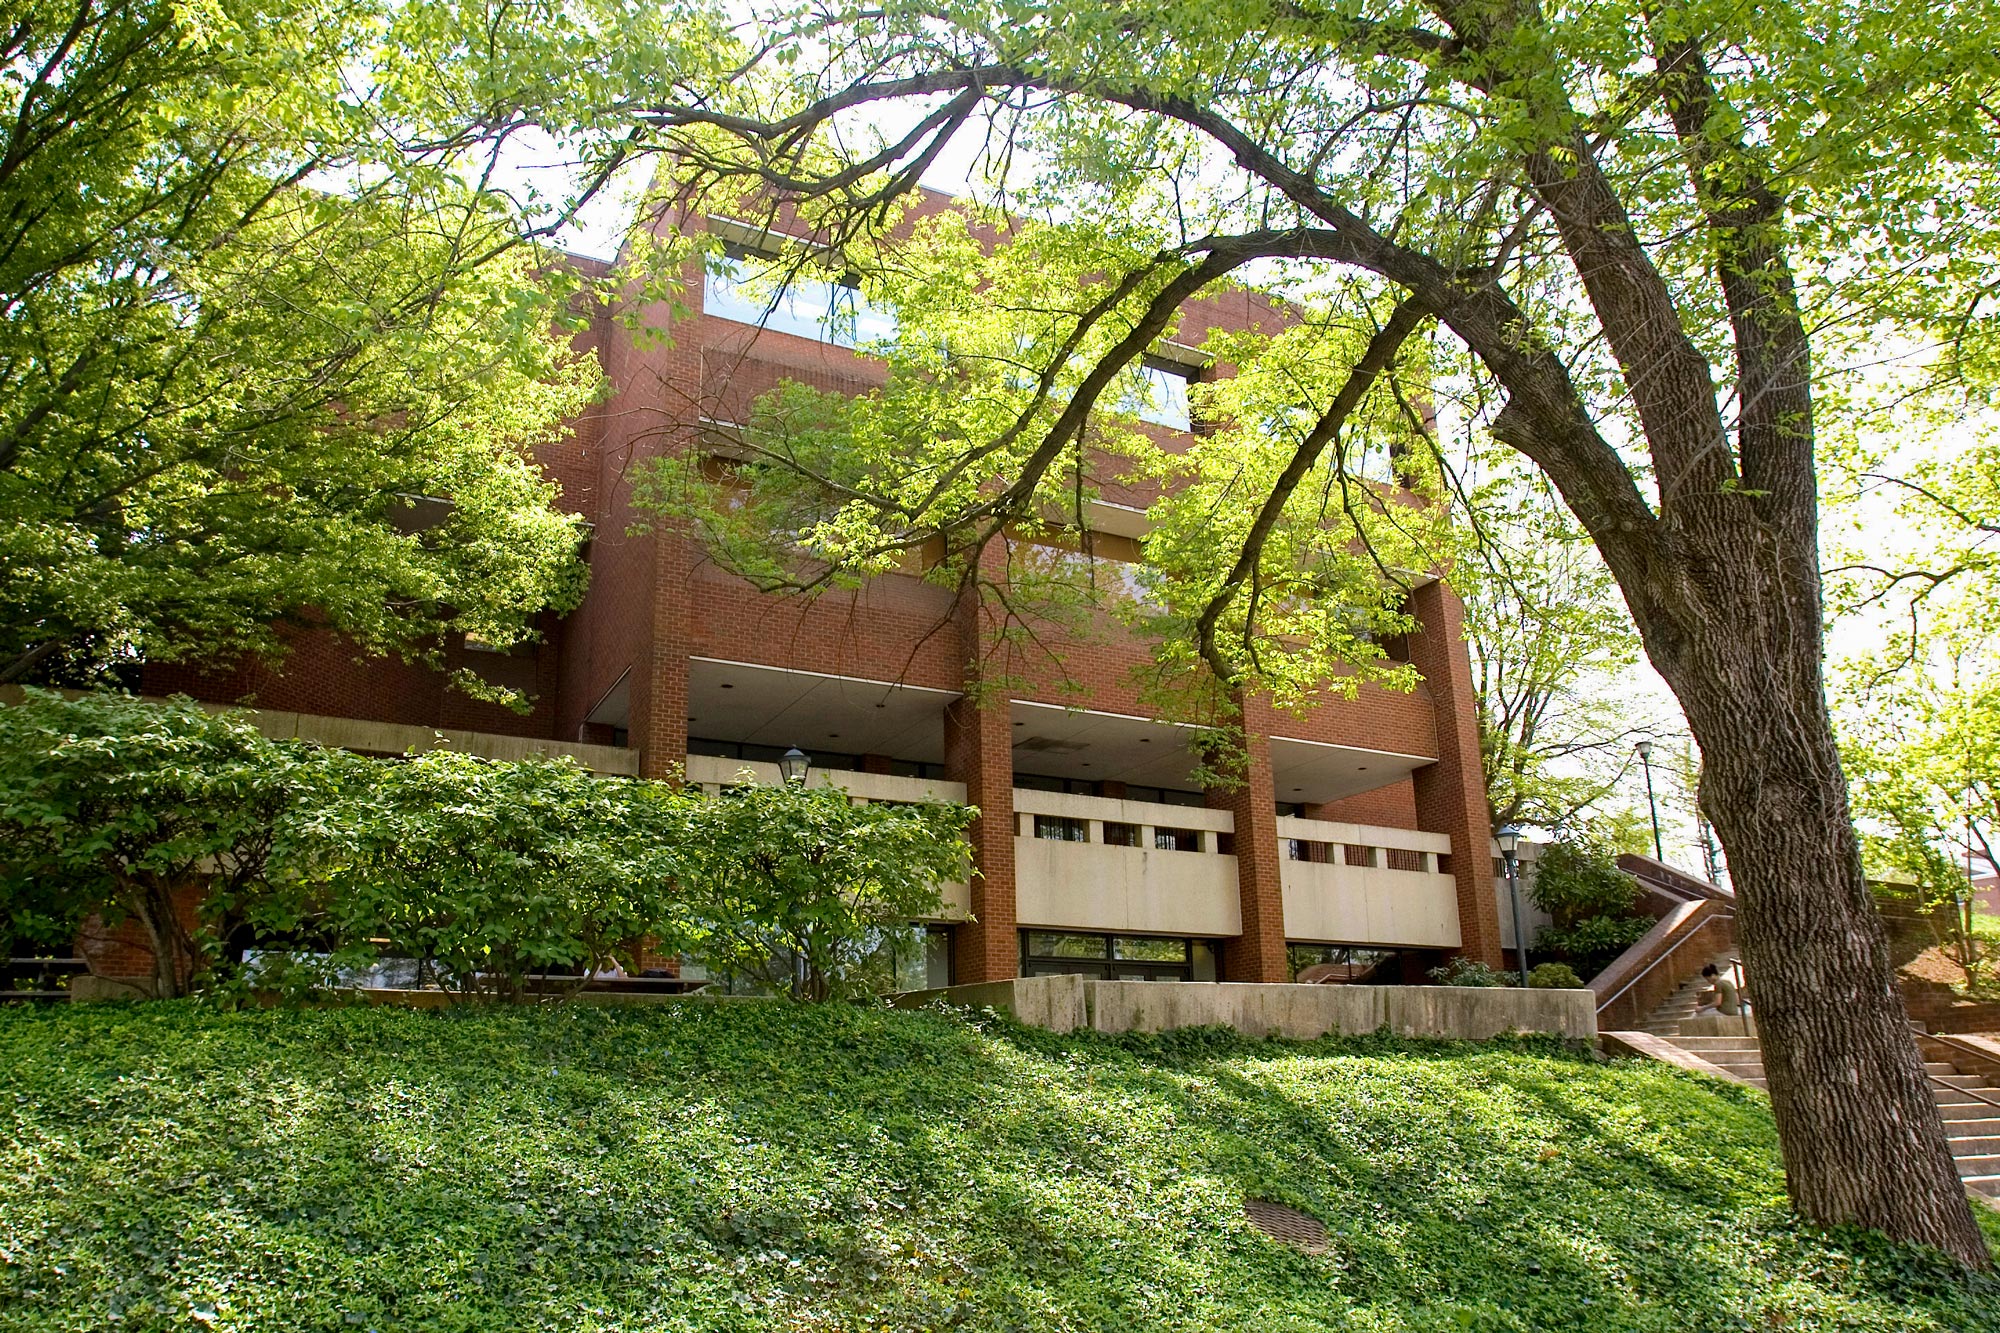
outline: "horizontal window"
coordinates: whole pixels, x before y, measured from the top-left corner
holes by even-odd
[[[703,304],[705,312],[725,319],[847,347],[893,341],[897,330],[894,315],[871,304],[854,284],[784,272],[786,261],[772,256],[754,254],[732,245],[725,254],[709,256],[706,267],[707,281]]]
[[[1141,831],[1140,826],[1132,824],[1112,821],[1106,821],[1103,825],[1103,840],[1105,844],[1110,845],[1135,848],[1141,845],[1140,837]]]
[[[1158,850],[1197,852],[1201,851],[1199,830],[1159,827],[1154,829],[1154,847]]]
[[[1194,369],[1148,358],[1138,369],[1139,386],[1120,406],[1143,421],[1182,431],[1192,430],[1192,416],[1187,387],[1196,374]]]
[[[1374,868],[1377,864],[1375,847],[1355,844],[1343,844],[1343,863],[1350,866]]]
[[[1072,842],[1088,842],[1088,822],[1082,819],[1037,814],[1034,818],[1034,836],[1039,839]]]
[[[1026,931],[1025,948],[1027,954],[1032,957],[1067,958],[1105,958],[1109,956],[1110,937],[1091,934]]]
[[[1189,940],[1180,938],[1137,937],[1120,936],[1112,939],[1112,956],[1117,959],[1159,962],[1185,962],[1189,956]]]

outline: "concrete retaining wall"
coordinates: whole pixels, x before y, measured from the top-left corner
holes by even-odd
[[[907,993],[893,998],[898,1007],[915,1007],[933,1000],[1006,1010],[1021,1022],[1062,1032],[1085,1027],[1109,1033],[1223,1025],[1255,1037],[1278,1036],[1307,1039],[1329,1034],[1359,1035],[1387,1028],[1398,1035],[1480,1040],[1515,1032],[1542,1032],[1593,1042],[1597,1036],[1594,998],[1588,990],[1527,990],[1515,988],[1332,986],[1238,983],[1111,981],[1061,976],[1010,980]]]

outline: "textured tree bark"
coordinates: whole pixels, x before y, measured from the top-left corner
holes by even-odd
[[[1721,496],[1695,509],[1707,519],[1685,544],[1705,576],[1709,623],[1693,634],[1656,623],[1647,629],[1654,660],[1682,702],[1704,758],[1704,809],[1724,840],[1738,894],[1739,928],[1793,1207],[1822,1223],[1849,1221],[1929,1244],[1978,1266],[1987,1263],[1987,1248],[1968,1207],[1896,985],[1883,926],[1867,889],[1823,692],[1814,550],[1782,550],[1787,543],[1750,521],[1748,500]],[[1802,576],[1814,584],[1811,616],[1798,601]]]

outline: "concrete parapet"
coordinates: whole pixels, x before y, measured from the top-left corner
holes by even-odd
[[[1670,1039],[1642,1031],[1607,1031],[1600,1035],[1600,1046],[1607,1055],[1656,1059],[1683,1069],[1749,1087],[1755,1086],[1742,1077],[1708,1061],[1677,1045]]]
[[[67,989],[71,1002],[148,999],[153,998],[158,985],[152,976],[117,976],[90,974],[81,974],[71,978]]]
[[[1710,1013],[1679,1020],[1679,1034],[1685,1036],[1738,1036],[1755,1037],[1759,1034],[1753,1014],[1729,1015]]]
[[[914,1007],[933,1000],[1005,1010],[1024,1023],[1061,1032],[1086,1027],[1105,1032],[1158,1032],[1190,1027],[1227,1026],[1254,1037],[1309,1039],[1329,1034],[1358,1035],[1386,1029],[1402,1036],[1480,1040],[1516,1032],[1552,1033],[1575,1040],[1597,1038],[1593,999],[1588,991],[1504,988],[1333,986],[1257,983],[1106,981],[1071,976],[1019,979],[913,992],[893,997],[898,1007]]]
[[[1095,984],[1082,977],[1066,975],[1007,979],[902,993],[889,998],[897,1008],[916,1008],[939,999],[958,1006],[993,1008],[1007,1012],[1022,1023],[1062,1033],[1090,1026],[1085,987]]]

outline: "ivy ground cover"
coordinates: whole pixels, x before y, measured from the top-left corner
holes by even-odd
[[[977,1015],[747,1001],[621,1009],[220,1011],[190,1002],[0,1011],[0,1333],[70,1330],[1258,1330],[2000,1330],[2000,1285],[1861,1234],[1812,1234],[1787,1218],[1773,1128],[1761,1095],[1642,1064],[1604,1064],[1549,1046],[1355,1040],[1266,1044],[1208,1031],[1152,1039],[1050,1036]],[[1272,1241],[1244,1217],[1246,1197],[1294,1206],[1325,1222],[1327,1245],[1314,1253]]]

